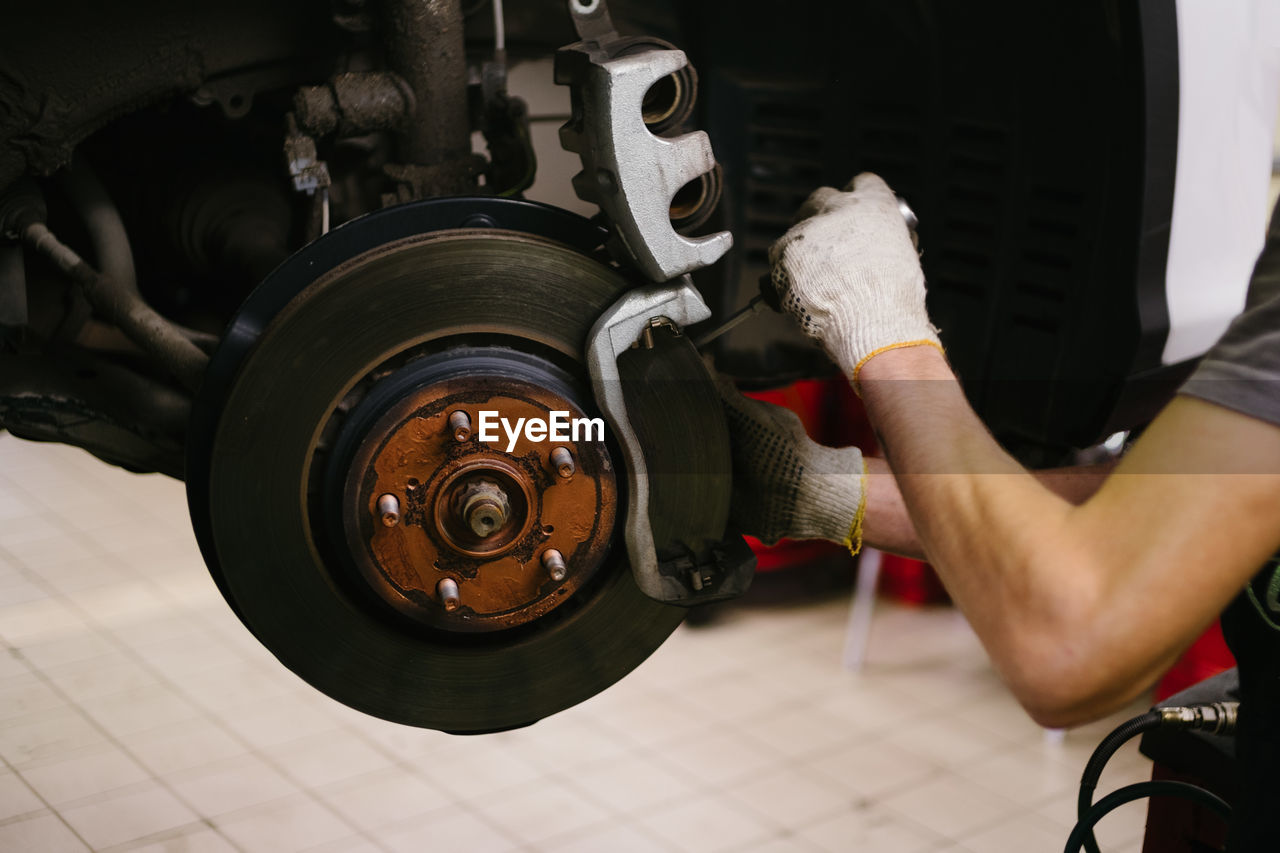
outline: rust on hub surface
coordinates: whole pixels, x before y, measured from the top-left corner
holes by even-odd
[[[518,626],[541,616],[569,598],[591,576],[606,555],[617,517],[617,487],[612,462],[604,441],[533,441],[522,431],[511,447],[509,435],[499,428],[497,442],[480,441],[479,412],[490,411],[514,424],[518,418],[548,420],[552,411],[569,412],[570,419],[587,417],[572,401],[526,380],[472,375],[462,379],[446,379],[417,390],[386,411],[367,431],[348,471],[343,497],[347,541],[363,578],[393,607],[420,622],[454,631],[489,631]],[[551,457],[557,446],[572,454],[576,470],[568,480]],[[565,572],[548,573],[541,556],[550,548],[564,554]],[[399,522],[390,527],[382,521],[389,494],[399,502]],[[468,437],[459,439],[459,411],[468,414]]]

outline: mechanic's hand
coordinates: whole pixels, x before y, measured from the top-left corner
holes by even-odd
[[[858,175],[844,192],[826,186],[815,191],[798,211],[795,225],[771,247],[769,255],[781,303],[807,334],[817,340],[856,386],[859,369],[868,358],[886,349],[924,344],[942,348],[926,311],[924,278],[917,253],[894,194],[877,175],[866,173]]]
[[[861,544],[861,524],[865,498],[866,475],[861,452],[855,447],[837,449],[819,445],[808,437],[797,415],[786,408],[746,398],[725,378],[717,382],[729,426],[733,464],[733,491],[729,518],[741,530],[771,545],[783,538],[802,539],[820,538],[842,543],[854,550]]]

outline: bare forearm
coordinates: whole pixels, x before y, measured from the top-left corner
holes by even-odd
[[[864,532],[864,542],[880,550],[918,559],[925,559],[924,550],[898,484],[887,460],[882,458],[867,458],[868,486]],[[1072,504],[1080,504],[1094,494],[1115,467],[1114,460],[1093,465],[1065,467],[1032,472],[1034,477],[1050,491]]]
[[[877,356],[863,369],[863,395],[924,550],[1019,699],[1043,724],[1062,725],[1089,719],[1118,707],[1154,680],[1227,604],[1266,557],[1280,547],[1280,537],[1266,520],[1280,502],[1280,432],[1271,424],[1201,401],[1180,397],[1164,410],[1090,498],[1076,504],[1089,483],[1055,474],[1039,482],[1000,449],[969,407],[943,358],[929,348],[914,348]]]
[[[883,551],[919,559],[924,559],[920,540],[899,488],[886,459],[869,457],[865,459],[868,474],[864,523],[864,543]]]
[[[1080,556],[1087,550],[1067,529],[1083,481],[1058,472],[1039,482],[999,447],[973,412],[945,361],[932,349],[918,348],[871,360],[863,372],[862,392],[869,414],[881,440],[924,551],[988,649],[992,659],[1029,708],[1057,703],[1056,697],[1047,696],[1038,672],[1062,672],[1086,666],[1089,653],[1081,627],[1091,623],[1093,596],[1087,585],[1063,595],[1069,568],[1079,566],[1091,577]],[[1053,493],[1049,484],[1072,493],[1066,497]]]

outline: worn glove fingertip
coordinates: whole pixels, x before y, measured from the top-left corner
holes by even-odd
[[[869,196],[882,194],[893,198],[896,206],[896,196],[885,180],[875,173],[867,171],[858,174],[849,183],[847,191],[863,196]]]
[[[801,205],[792,219],[792,224],[796,225],[828,209],[834,201],[846,194],[842,191],[830,186],[822,186],[812,192]]]

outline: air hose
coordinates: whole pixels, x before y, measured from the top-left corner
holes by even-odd
[[[1093,837],[1093,827],[1107,814],[1119,806],[1140,798],[1160,796],[1177,796],[1208,807],[1226,820],[1230,820],[1231,808],[1224,800],[1203,788],[1186,782],[1167,780],[1155,780],[1128,785],[1110,794],[1086,810],[1072,831],[1065,848],[1066,853],[1077,853],[1091,844],[1096,851],[1096,841]]]
[[[1092,828],[1103,816],[1122,804],[1144,796],[1171,795],[1192,798],[1212,808],[1225,818],[1230,817],[1230,807],[1219,798],[1205,790],[1186,783],[1160,782],[1141,783],[1121,789],[1094,805],[1093,795],[1106,764],[1120,747],[1135,736],[1157,728],[1204,731],[1213,734],[1229,735],[1234,732],[1238,714],[1239,702],[1217,702],[1205,704],[1157,708],[1124,722],[1105,737],[1090,757],[1083,772],[1079,789],[1077,807],[1078,822],[1071,835],[1066,848],[1067,853],[1075,853],[1082,848],[1087,853],[1100,853]]]

